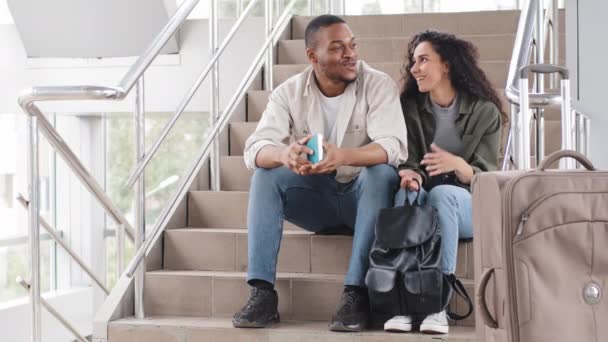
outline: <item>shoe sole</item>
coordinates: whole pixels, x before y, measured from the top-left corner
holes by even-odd
[[[339,332],[360,332],[364,330],[364,329],[360,324],[358,325],[345,325],[341,322],[331,322],[329,325],[329,329],[330,331]]]
[[[238,328],[264,328],[268,326],[273,324],[280,323],[280,318],[279,314],[277,314],[268,321],[267,322],[247,321],[243,320],[239,321],[232,320],[233,327]]]
[[[390,332],[411,332],[412,330],[412,324],[400,323],[390,322],[388,322],[384,324],[384,330]]]
[[[420,326],[420,330],[422,333],[429,334],[447,334],[449,330],[449,326],[445,325],[433,324],[423,324]]]

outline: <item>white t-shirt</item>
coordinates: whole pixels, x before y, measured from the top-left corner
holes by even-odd
[[[332,97],[327,97],[320,93],[320,106],[322,111],[324,124],[324,132],[310,132],[314,134],[317,133],[323,133],[324,141],[326,141],[333,144],[337,144],[337,125],[336,125],[338,113],[343,95]]]

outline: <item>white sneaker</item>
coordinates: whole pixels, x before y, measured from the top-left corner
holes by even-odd
[[[423,333],[434,334],[447,334],[449,329],[446,313],[445,310],[438,313],[427,316],[423,321],[420,327],[420,331]]]
[[[412,320],[411,316],[395,316],[384,324],[384,331],[403,332],[408,332],[412,331]]]

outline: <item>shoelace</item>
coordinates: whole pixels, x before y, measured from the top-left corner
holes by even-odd
[[[351,309],[355,302],[356,298],[356,294],[353,292],[345,292],[343,296],[344,305],[341,307],[340,312],[343,312],[349,309]]]
[[[247,310],[251,308],[256,302],[256,301],[258,298],[258,292],[260,291],[257,287],[253,287],[250,292],[250,295],[248,301],[245,305],[245,310]]]

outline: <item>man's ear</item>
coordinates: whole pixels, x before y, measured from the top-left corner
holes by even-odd
[[[308,48],[306,48],[306,54],[310,63],[313,64],[318,62],[317,56],[315,52],[314,49]]]

